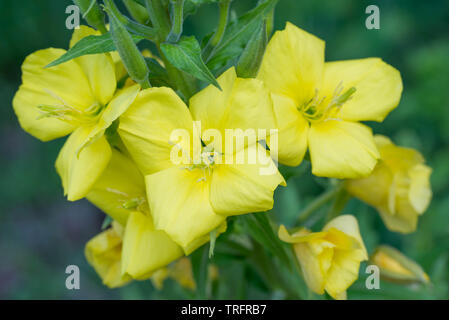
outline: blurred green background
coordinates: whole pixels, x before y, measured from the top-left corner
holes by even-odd
[[[397,144],[416,148],[422,152],[433,170],[432,181],[434,197],[430,207],[420,220],[417,232],[404,236],[387,231],[375,211],[356,200],[351,200],[344,212],[357,215],[365,243],[370,253],[377,244],[391,244],[421,264],[432,280],[431,286],[402,286],[381,282],[381,290],[367,290],[364,285],[365,275],[362,265],[360,278],[347,293],[350,299],[449,299],[449,6],[446,0],[428,2],[416,0],[361,1],[357,0],[280,0],[275,15],[275,29],[281,29],[287,20],[326,40],[326,60],[337,60],[378,56],[400,70],[404,81],[404,91],[400,105],[382,124],[372,124],[375,132],[389,135]],[[20,129],[10,103],[21,81],[20,66],[26,56],[39,49],[50,47],[67,48],[71,32],[65,28],[65,8],[72,2],[68,0],[0,0],[0,7],[0,281],[0,299],[33,299],[174,298],[191,297],[174,282],[168,281],[164,290],[156,291],[148,281],[135,283],[120,289],[111,290],[104,287],[92,268],[87,265],[83,253],[85,243],[100,230],[104,215],[85,200],[72,203],[64,199],[59,179],[54,169],[54,162],[64,139],[43,144]],[[306,174],[289,180],[289,188],[278,188],[274,210],[279,222],[291,225],[302,208],[323,190],[322,181]],[[214,298],[283,298],[275,292],[268,292],[255,281],[242,282],[245,272],[242,261],[235,261],[225,268],[219,268],[221,282],[229,288],[220,291]],[[199,39],[214,29],[218,14],[215,5],[206,5],[185,22],[185,33],[197,35]],[[81,272],[81,289],[70,291],[65,288],[65,267],[71,264],[79,265]],[[365,25],[365,7],[374,3],[380,7],[380,30],[366,30]],[[245,0],[234,0],[234,8],[238,14],[252,7],[257,1]]]

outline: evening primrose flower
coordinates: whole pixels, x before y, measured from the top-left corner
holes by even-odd
[[[119,129],[119,133],[131,155],[145,176],[147,196],[156,229],[163,230],[185,250],[198,239],[207,235],[223,223],[227,216],[272,209],[273,203],[273,193],[276,187],[285,183],[264,147],[260,148],[256,140],[248,138],[241,148],[228,148],[234,142],[226,143],[226,129],[241,129],[242,133],[249,129],[270,129],[275,127],[271,100],[261,81],[254,79],[238,79],[233,67],[218,78],[222,91],[211,85],[190,98],[190,110],[171,88],[151,88],[141,91],[133,104],[121,118]],[[250,153],[255,155],[251,164],[247,160],[240,164],[233,160]],[[176,150],[182,151],[179,163],[172,158]],[[274,168],[269,175],[260,173],[266,166]],[[182,136],[172,136],[179,131],[184,132]],[[244,138],[237,134],[236,139]]]
[[[70,201],[82,199],[88,192],[107,165],[111,155],[111,148],[104,134],[105,130],[122,114],[133,101],[140,89],[137,84],[122,90],[116,90],[116,80],[114,64],[109,54],[98,54],[82,56],[53,67],[44,67],[67,52],[62,49],[49,48],[35,52],[28,56],[22,66],[22,83],[13,100],[13,106],[19,122],[23,129],[35,137],[43,141],[49,141],[70,134],[59,155],[56,162],[56,168],[61,178],[65,193]],[[83,37],[98,33],[90,28],[82,26],[74,31],[70,44],[70,48]]]
[[[173,241],[164,231],[155,229],[152,217],[146,199],[144,178],[132,160],[121,152],[113,149],[111,161],[86,198],[106,213],[118,224],[122,226],[123,231],[120,235],[120,241],[115,241],[116,246],[120,245],[120,255],[115,255],[120,266],[121,277],[129,276],[133,279],[143,280],[152,276],[154,272],[185,255],[184,250]],[[195,242],[185,250],[188,254],[209,240],[207,236]],[[223,232],[226,226],[222,225],[218,232]],[[85,251],[89,262],[89,252]],[[102,272],[96,271],[105,279]]]
[[[124,286],[133,279],[127,274],[121,275],[122,238],[123,228],[121,225],[114,221],[112,227],[100,233],[90,240],[88,242],[85,247],[85,255],[88,262],[95,270],[102,280],[104,285],[113,288]]]
[[[318,294],[324,294],[325,291],[335,299],[346,299],[346,290],[358,277],[360,262],[368,259],[364,244],[359,231],[357,220],[351,215],[342,215],[332,220],[324,227],[322,231],[313,233],[306,229],[303,229],[291,235],[287,231],[283,225],[279,230],[279,238],[284,241],[292,244],[298,260],[301,266],[304,278],[309,288],[314,292]]]
[[[398,71],[378,58],[372,58],[331,62],[323,62],[325,42],[291,24],[287,23],[286,28],[275,33],[267,47],[258,76],[271,89],[278,128],[278,152],[279,162],[291,166],[299,165],[308,149],[310,154],[313,175],[338,178],[355,178],[368,175],[374,167],[379,156],[370,128],[358,121],[382,121],[390,111],[396,107],[399,102],[402,90],[401,78]]]
[[[377,146],[380,151],[381,159],[370,176],[360,179],[348,180],[345,185],[349,193],[376,208],[380,214],[383,221],[389,230],[405,233],[409,233],[415,231],[417,226],[418,216],[424,213],[430,202],[432,195],[430,183],[430,177],[432,169],[425,165],[423,156],[417,151],[413,149],[401,147],[394,145],[390,139],[384,136],[376,135],[375,140]]]

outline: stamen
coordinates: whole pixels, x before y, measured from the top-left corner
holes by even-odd
[[[300,107],[298,109],[309,122],[319,122],[325,120],[340,120],[336,116],[342,105],[346,102],[351,99],[357,88],[352,87],[347,90],[343,93],[342,92],[344,88],[341,81],[336,87],[330,100],[328,103],[325,103],[326,97],[327,96],[319,97],[319,93],[316,88],[314,97]]]

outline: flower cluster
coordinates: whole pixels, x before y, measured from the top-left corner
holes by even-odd
[[[133,81],[132,72],[117,43],[117,52],[105,52],[79,56],[55,66],[45,67],[65,54],[65,50],[51,48],[35,52],[28,56],[22,66],[22,83],[13,101],[14,110],[23,129],[40,140],[47,141],[69,135],[56,160],[56,169],[61,179],[65,194],[70,201],[86,198],[112,218],[111,227],[93,238],[86,244],[85,255],[108,287],[122,286],[132,280],[152,279],[158,288],[165,277],[172,277],[188,288],[195,289],[188,255],[226,231],[228,217],[272,210],[273,194],[279,185],[286,186],[286,182],[277,168],[277,163],[297,167],[308,152],[313,174],[322,177],[341,179],[346,192],[377,208],[387,227],[393,231],[410,232],[416,229],[417,217],[425,211],[431,199],[429,181],[430,171],[417,151],[395,146],[387,137],[377,136],[362,121],[382,121],[398,105],[403,88],[399,71],[378,58],[325,62],[323,41],[288,22],[284,30],[276,32],[268,43],[257,74],[253,77],[241,77],[238,68],[230,67],[221,72],[215,83],[197,91],[189,98],[170,84],[149,87],[147,81]],[[283,225],[279,229],[279,239],[291,244],[308,287],[319,295],[326,292],[335,299],[345,298],[347,289],[358,277],[360,262],[369,259],[356,219],[353,215],[340,215],[328,222],[321,232],[313,232],[304,228],[290,234]],[[83,26],[73,32],[70,49],[89,36],[100,36],[99,31]],[[119,23],[111,19],[112,29]],[[171,63],[166,58],[161,65]]]

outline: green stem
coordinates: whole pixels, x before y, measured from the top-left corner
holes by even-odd
[[[173,5],[173,19],[172,28],[167,38],[168,43],[169,42],[173,42],[174,43],[178,41],[182,33],[183,29],[183,14],[184,0],[174,0]]]
[[[214,50],[220,43],[223,37],[228,23],[230,4],[232,0],[222,0],[219,4],[219,20],[218,24],[217,29],[203,50],[203,59],[207,62],[214,52]]]
[[[159,37],[158,43],[165,41],[166,38],[170,30],[170,20],[165,7],[161,0],[146,0],[146,4],[149,15],[153,25],[156,29],[158,33]]]
[[[311,214],[334,198],[340,191],[343,185],[339,184],[338,185],[325,192],[311,202],[299,215],[298,221],[299,223],[303,223]]]

